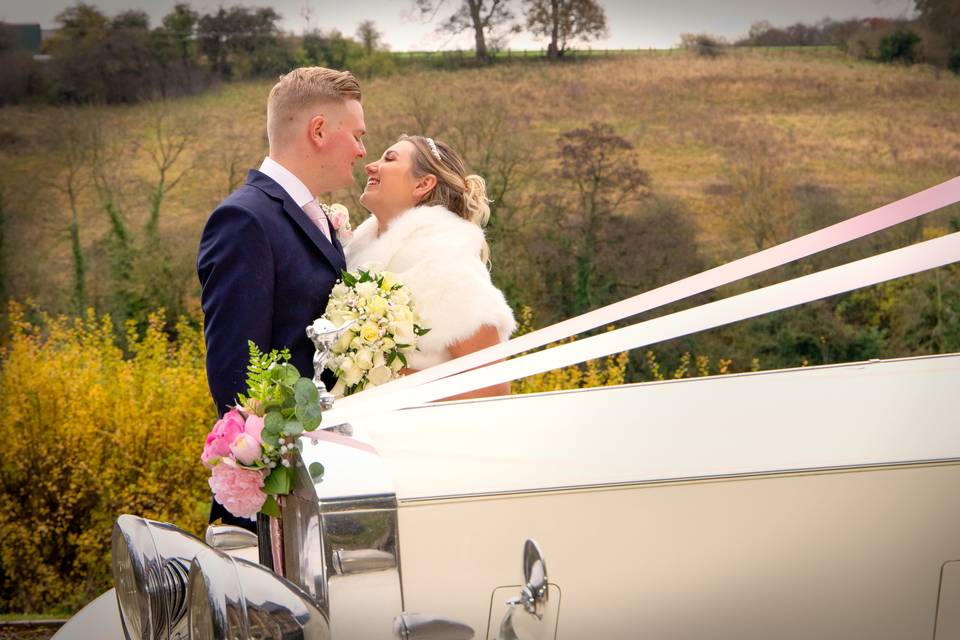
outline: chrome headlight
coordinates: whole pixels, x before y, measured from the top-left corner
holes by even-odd
[[[208,548],[197,555],[190,564],[188,594],[189,610],[189,630],[191,640],[249,640],[265,638],[316,640],[329,640],[330,632],[328,620],[309,595],[294,584],[258,564],[230,556],[216,549]]]
[[[199,539],[171,524],[158,522],[131,515],[122,515],[117,520],[112,531],[112,571],[123,628],[128,637],[134,640],[163,640],[186,636],[186,595],[190,561],[201,550],[208,547]]]

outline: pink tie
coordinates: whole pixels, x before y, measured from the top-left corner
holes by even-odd
[[[301,207],[311,220],[322,232],[329,242],[331,240],[328,227],[326,214],[321,204],[314,200],[305,204]]]

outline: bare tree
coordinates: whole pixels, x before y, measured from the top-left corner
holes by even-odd
[[[365,54],[368,56],[382,47],[382,41],[383,35],[376,27],[374,21],[370,20],[364,20],[358,26],[356,32],[356,36],[358,40],[363,47]]]
[[[66,201],[69,213],[68,231],[71,248],[73,279],[71,299],[76,313],[82,313],[87,303],[85,280],[86,274],[86,263],[81,239],[80,210],[82,196],[92,182],[92,174],[89,167],[92,156],[93,144],[91,133],[95,116],[86,109],[73,108],[59,114],[57,125],[58,134],[56,152],[51,155],[52,170],[47,185],[59,193]]]
[[[607,33],[607,24],[605,11],[596,0],[524,0],[527,28],[535,35],[549,40],[547,54],[549,58],[554,59],[563,57],[569,44],[579,40],[583,41],[605,37]]]
[[[617,273],[603,273],[599,266],[599,257],[610,234],[611,221],[649,194],[649,175],[638,165],[631,143],[615,133],[611,126],[593,122],[589,128],[576,129],[563,134],[557,140],[560,164],[557,170],[558,189],[543,200],[556,211],[551,212],[557,223],[553,224],[554,243],[560,250],[559,260],[564,264],[572,257],[573,265],[561,264],[556,276],[567,281],[567,286],[557,287],[562,297],[561,303],[568,313],[579,314],[595,306],[602,294],[615,285]]]
[[[470,30],[474,33],[476,59],[485,61],[489,59],[489,49],[492,45],[499,44],[508,33],[518,32],[520,27],[513,22],[515,17],[506,0],[463,0],[458,4],[454,1],[455,11],[442,22],[439,30],[454,35]],[[416,5],[422,17],[428,17],[432,20],[447,4],[446,0],[416,0]]]
[[[185,152],[193,139],[193,130],[184,120],[175,118],[170,111],[166,102],[161,102],[153,108],[148,128],[148,141],[141,146],[151,160],[156,172],[149,189],[149,213],[145,229],[148,241],[156,241],[158,235],[160,215],[163,202],[168,193],[175,188],[191,168],[186,162]]]

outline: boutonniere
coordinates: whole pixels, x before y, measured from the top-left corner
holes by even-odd
[[[334,203],[328,207],[328,216],[331,224],[337,234],[342,245],[346,245],[352,238],[353,234],[352,228],[350,222],[348,209],[343,205],[339,203]]]

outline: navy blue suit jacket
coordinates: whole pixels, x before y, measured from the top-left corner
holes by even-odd
[[[304,377],[312,377],[314,346],[305,333],[306,327],[325,311],[330,292],[346,265],[342,248],[331,228],[331,243],[277,182],[259,171],[250,170],[245,184],[229,195],[210,215],[201,238],[197,260],[197,271],[200,278],[208,381],[218,414],[222,416],[236,401],[237,394],[246,391],[246,371],[249,358],[247,341],[252,340],[264,351],[289,347],[292,362]]]

